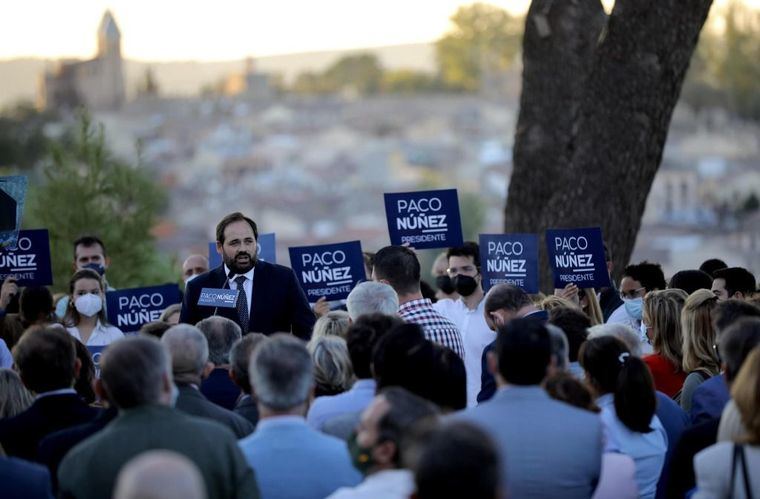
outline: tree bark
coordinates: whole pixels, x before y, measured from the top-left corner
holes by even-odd
[[[615,260],[615,278],[619,277],[633,250],[650,187],[660,164],[670,122],[690,60],[713,0],[617,0],[604,28],[598,28],[592,2],[564,0],[550,6],[549,12],[564,11],[565,15],[549,15],[549,25],[554,32],[571,34],[564,44],[575,42],[575,49],[557,45],[564,41],[558,36],[546,55],[537,50],[545,40],[537,39],[533,26],[537,15],[549,0],[534,0],[527,18],[524,45],[523,93],[515,140],[514,168],[506,207],[505,230],[543,232],[548,228],[600,226]],[[565,61],[572,70],[559,73],[536,56]],[[550,289],[551,269],[544,263],[541,281],[544,289]],[[565,22],[575,24],[575,30],[559,28]],[[529,132],[536,127],[540,130],[553,129],[552,133]],[[588,40],[598,40],[596,46]]]

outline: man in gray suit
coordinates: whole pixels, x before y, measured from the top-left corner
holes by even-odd
[[[587,498],[592,495],[600,474],[602,447],[602,424],[597,415],[550,398],[540,386],[551,363],[551,340],[546,327],[539,321],[517,318],[499,330],[494,350],[488,353],[488,368],[495,376],[498,390],[492,399],[453,417],[469,421],[484,429],[493,439],[499,449],[502,460],[502,476],[506,477],[510,497],[553,498]]]
[[[176,408],[191,415],[214,420],[230,428],[238,439],[245,437],[253,432],[254,427],[247,419],[208,400],[200,391],[201,380],[214,366],[207,362],[209,353],[207,339],[197,327],[185,324],[179,324],[169,329],[161,338],[161,342],[165,344],[171,356],[174,381],[179,391],[179,395],[176,402]]]

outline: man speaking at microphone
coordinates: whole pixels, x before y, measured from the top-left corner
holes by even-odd
[[[295,336],[307,340],[310,336],[315,321],[315,317],[293,271],[286,267],[257,260],[257,247],[258,231],[255,222],[241,213],[237,212],[225,216],[216,227],[216,248],[223,261],[222,265],[203,274],[188,282],[181,311],[180,322],[194,324],[212,315],[226,317],[239,324],[243,333],[254,332],[269,334],[277,332],[292,332]],[[198,305],[202,288],[238,290],[236,306],[232,308]]]

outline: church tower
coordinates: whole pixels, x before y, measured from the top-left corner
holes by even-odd
[[[97,42],[98,47],[97,54],[97,58],[114,57],[121,58],[121,33],[110,10],[107,10],[104,14],[97,33]]]

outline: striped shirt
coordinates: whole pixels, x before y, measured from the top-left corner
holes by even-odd
[[[421,298],[423,299],[412,300],[400,305],[398,313],[401,319],[408,323],[416,324],[422,327],[426,339],[449,348],[462,358],[464,358],[464,351],[462,338],[460,332],[454,323],[444,317],[433,308],[432,303],[429,299]]]

